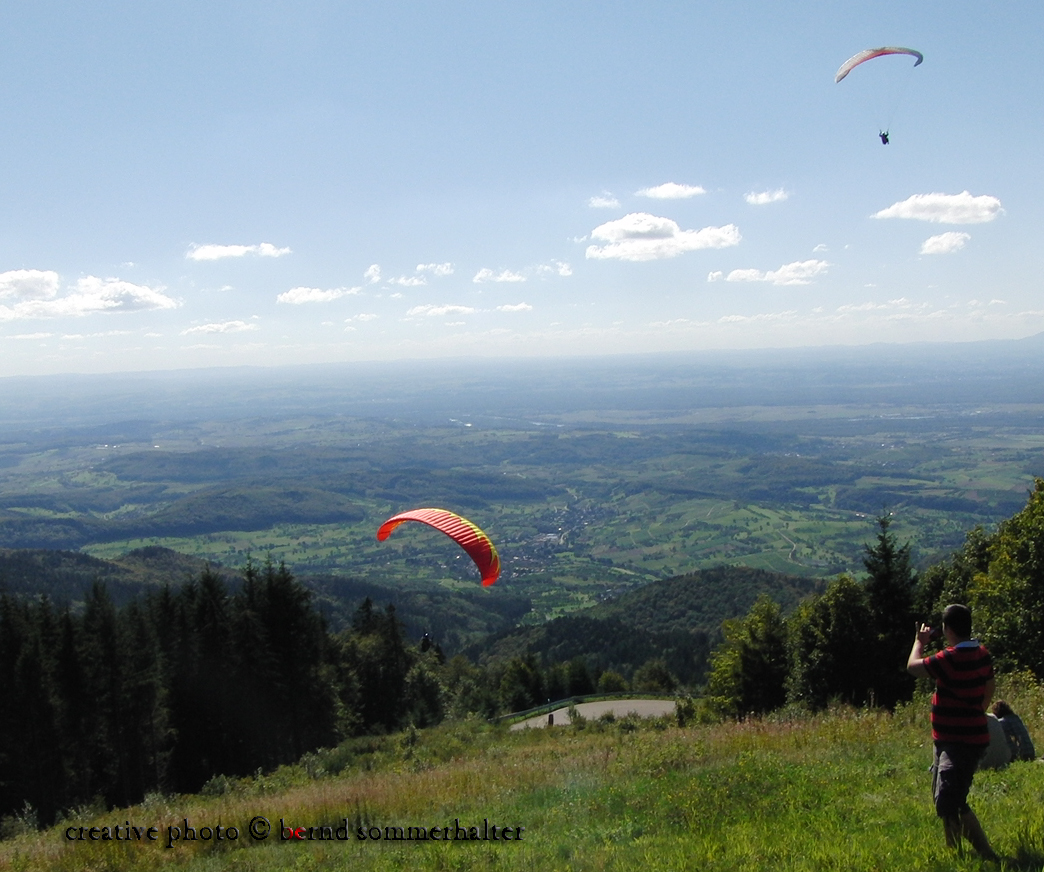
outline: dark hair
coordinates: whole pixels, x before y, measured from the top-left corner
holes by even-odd
[[[996,717],[1001,718],[1013,715],[1014,713],[1010,706],[1005,700],[997,700],[992,707],[992,712]]]
[[[971,613],[967,606],[959,604],[950,604],[944,611],[942,617],[943,624],[951,629],[959,638],[970,638],[972,621],[971,617]]]

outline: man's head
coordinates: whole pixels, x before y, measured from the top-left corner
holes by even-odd
[[[951,604],[943,611],[942,620],[944,628],[948,628],[961,640],[969,639],[971,635],[971,613],[967,606],[959,604]]]
[[[992,713],[998,718],[1008,717],[1014,714],[1014,713],[1009,704],[1003,700],[997,700],[992,707]]]

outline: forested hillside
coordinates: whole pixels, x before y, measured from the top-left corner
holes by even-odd
[[[102,583],[114,605],[120,606],[165,586],[176,587],[197,579],[205,570],[222,577],[232,590],[239,589],[240,573],[160,546],[147,546],[108,561],[78,552],[40,549],[0,549],[0,592],[31,598],[46,596],[57,609],[67,606],[79,613],[97,583]],[[355,608],[365,599],[395,606],[406,638],[419,639],[425,634],[438,638],[445,651],[452,653],[488,635],[516,625],[532,610],[529,598],[502,588],[495,593],[468,588],[457,590],[423,584],[382,585],[345,576],[300,576],[299,582],[310,591],[315,606],[332,629],[339,630],[350,624]]]

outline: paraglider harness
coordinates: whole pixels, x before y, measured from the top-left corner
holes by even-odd
[[[889,144],[889,131],[880,131],[879,134],[882,144],[886,145]]]

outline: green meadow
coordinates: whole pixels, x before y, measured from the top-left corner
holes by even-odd
[[[1044,763],[1022,763],[977,775],[971,801],[1002,861],[999,866],[947,849],[930,801],[928,767],[931,755],[927,697],[921,694],[894,713],[838,707],[815,715],[788,709],[762,720],[678,724],[678,717],[647,721],[609,717],[562,727],[516,731],[469,719],[427,730],[355,739],[268,774],[240,780],[215,777],[199,796],[149,796],[142,805],[124,809],[74,809],[52,829],[13,834],[32,822],[5,820],[10,839],[0,842],[0,869],[126,872],[166,868],[190,870],[541,870],[796,870],[955,870],[1044,868]],[[1044,737],[1044,688],[1010,679],[999,690],[1022,715],[1034,737]],[[121,841],[67,840],[92,827],[118,827]],[[154,842],[123,839],[128,827],[156,827]],[[251,839],[248,829],[263,816],[273,827],[266,840]],[[411,828],[424,827],[428,839],[395,838]],[[213,838],[217,826],[238,830],[236,840]],[[456,839],[457,832],[489,836],[495,824],[498,839]],[[168,848],[173,826],[184,836]],[[186,824],[196,832],[196,841],[186,841]],[[295,829],[305,838],[279,838]]]

